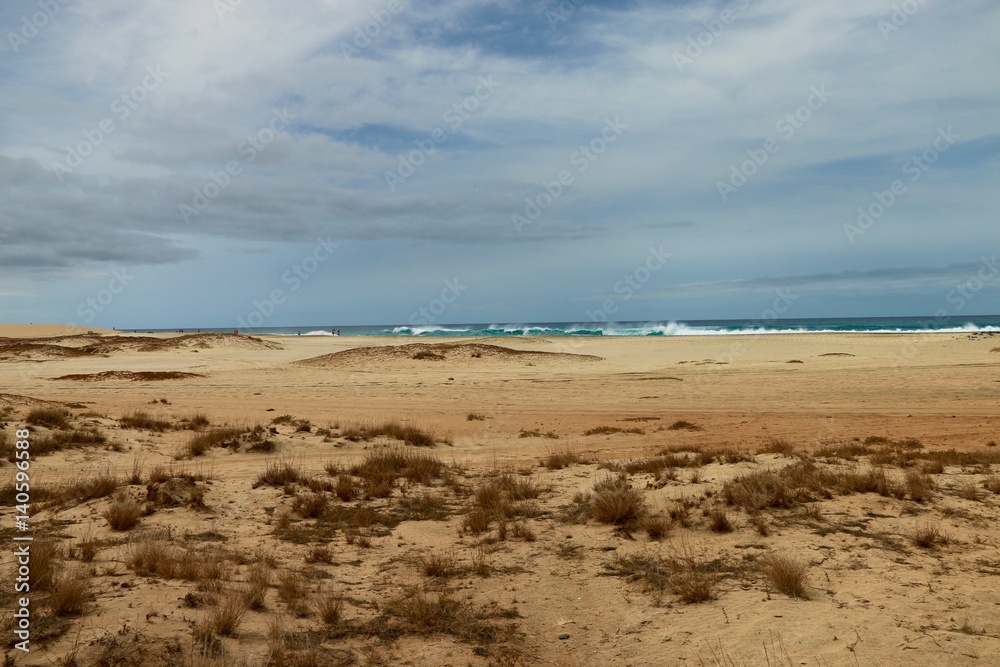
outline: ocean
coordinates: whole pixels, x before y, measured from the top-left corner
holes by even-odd
[[[900,317],[777,319],[765,324],[758,320],[700,320],[603,323],[585,322],[565,322],[489,324],[394,325],[342,326],[336,324],[292,326],[263,326],[240,329],[240,333],[253,335],[312,336],[330,336],[335,329],[345,336],[388,336],[434,338],[481,336],[669,336],[791,334],[812,333],[927,333],[1000,332],[1000,315],[961,317]],[[185,329],[184,333],[205,332],[233,332],[232,328]],[[135,332],[172,332],[178,329],[129,329]]]

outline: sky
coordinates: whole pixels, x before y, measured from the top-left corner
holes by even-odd
[[[175,0],[155,3],[120,0],[7,0],[0,13],[0,321],[147,328],[326,325],[487,323],[934,315],[1000,314],[1000,39],[1000,5],[993,0],[684,1],[346,0]]]

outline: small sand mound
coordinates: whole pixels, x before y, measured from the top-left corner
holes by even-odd
[[[478,343],[454,343],[436,344],[414,343],[395,346],[379,346],[355,348],[295,362],[299,364],[324,367],[381,365],[392,362],[428,365],[451,361],[459,361],[471,363],[483,362],[523,364],[555,363],[577,361],[582,362],[599,361],[604,359],[598,356],[513,349],[501,346]]]
[[[39,361],[86,356],[105,356],[124,351],[154,352],[171,350],[220,348],[258,350],[283,349],[280,344],[250,336],[216,333],[203,333],[161,338],[145,336],[107,336],[81,335],[31,339],[0,338],[0,361]]]
[[[218,348],[264,350],[278,350],[284,348],[278,343],[251,336],[243,335],[216,333],[199,333],[160,340],[160,346],[152,349],[173,349],[196,348],[201,349]]]
[[[45,343],[12,339],[0,339],[0,362],[35,361],[46,361],[50,360],[86,356],[87,353],[75,348]]]
[[[201,333],[165,338],[120,336],[104,338],[83,348],[87,353],[100,355],[129,350],[144,352],[151,352],[182,349],[202,349],[219,348],[259,350],[282,349],[282,346],[277,343],[250,336],[216,333]]]
[[[91,381],[121,380],[136,381],[157,381],[205,377],[201,374],[175,371],[147,371],[143,372],[121,371],[105,371],[100,373],[86,374],[72,374],[51,378],[52,380]]]

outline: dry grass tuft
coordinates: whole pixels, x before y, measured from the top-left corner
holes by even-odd
[[[717,577],[710,564],[695,556],[687,545],[682,545],[668,558],[652,552],[644,552],[627,555],[617,555],[605,567],[610,573],[642,584],[645,589],[653,593],[657,598],[667,592],[677,595],[682,601],[693,604],[708,601],[714,599]]]
[[[628,434],[633,434],[642,435],[646,432],[642,429],[637,427],[627,428],[623,428],[615,426],[600,426],[585,430],[583,435],[588,436],[595,435]]]
[[[245,603],[249,610],[259,610],[264,608],[266,595],[271,583],[271,573],[265,563],[259,562],[249,566],[247,574],[247,587],[243,594]]]
[[[109,472],[109,470],[92,476],[68,483],[53,490],[53,499],[57,502],[67,502],[71,501],[82,502],[109,496],[116,492],[121,486],[121,481]]]
[[[90,585],[89,578],[81,571],[70,571],[54,579],[52,587],[52,594],[47,601],[52,615],[56,617],[77,616],[82,615],[90,596]]]
[[[681,430],[698,431],[703,430],[701,427],[691,422],[684,420],[677,420],[668,426],[666,430]]]
[[[915,470],[909,470],[906,474],[904,483],[907,493],[914,502],[921,503],[930,499],[936,486],[933,480],[926,472]]]
[[[400,477],[412,482],[422,484],[430,484],[433,479],[440,477],[446,466],[441,460],[430,454],[408,451],[400,447],[385,447],[369,452],[360,464],[354,466],[349,470],[350,474],[361,478],[366,484],[381,482],[391,485]]]
[[[466,514],[463,520],[462,528],[475,535],[477,535],[488,530],[491,523],[491,517],[490,513],[480,508],[474,508]]]
[[[581,463],[582,459],[579,454],[566,450],[556,451],[552,450],[545,457],[541,459],[540,464],[549,470],[559,470],[567,467],[571,465]]]
[[[806,588],[806,578],[808,566],[788,556],[773,554],[762,559],[763,571],[771,586],[776,590],[791,597],[805,599],[809,598]]]
[[[767,444],[758,449],[758,453],[764,453],[779,454],[785,456],[791,456],[794,452],[794,445],[786,439],[779,437],[771,437]]]
[[[182,448],[176,458],[190,458],[203,456],[211,449],[215,447],[230,447],[237,446],[240,438],[246,431],[236,428],[219,428],[206,432],[193,435]]]
[[[352,501],[357,497],[359,490],[352,476],[342,474],[337,476],[336,482],[334,488],[334,493],[341,501],[346,502]]]
[[[230,594],[221,598],[216,606],[209,611],[207,619],[207,628],[216,635],[229,637],[234,635],[244,619],[249,609],[243,595]]]
[[[725,510],[717,507],[710,512],[709,519],[709,524],[711,531],[719,533],[728,533],[733,531],[733,526]]]
[[[966,481],[958,486],[958,495],[968,500],[975,502],[981,501],[981,493],[977,484],[972,481]]]
[[[950,540],[941,530],[939,526],[928,524],[918,527],[911,533],[911,539],[914,545],[921,548],[932,549],[938,546],[947,544]]]
[[[377,437],[386,437],[399,440],[409,445],[421,447],[433,447],[438,440],[433,434],[417,427],[390,420],[391,421],[375,422],[364,424],[356,424],[348,427],[342,432],[342,436],[348,440],[353,441],[371,440]]]
[[[477,487],[472,495],[472,502],[467,509],[462,528],[476,534],[486,531],[494,520],[504,524],[508,520],[521,516],[529,517],[537,515],[539,510],[533,500],[539,497],[546,488],[529,478],[517,477],[508,473],[504,473],[493,478]]]
[[[283,602],[294,615],[305,616],[309,614],[308,603],[308,583],[304,576],[298,571],[286,570],[279,575],[277,589],[279,600]]]
[[[443,554],[431,553],[421,556],[418,563],[420,571],[426,576],[436,579],[448,579],[457,575],[461,570],[456,557],[451,554]]]
[[[155,432],[162,432],[171,430],[172,426],[170,422],[156,418],[144,411],[135,411],[120,418],[118,423],[123,427],[138,430],[145,430]]]
[[[670,531],[672,522],[669,517],[660,514],[650,515],[643,518],[641,522],[641,527],[651,539],[656,540],[662,539],[668,535]]]
[[[53,429],[70,429],[69,419],[70,415],[69,411],[62,408],[46,408],[35,408],[30,411],[25,418],[25,422],[30,425],[41,426]]]
[[[293,465],[290,461],[284,460],[273,460],[268,462],[264,470],[257,478],[253,484],[253,488],[257,488],[265,485],[275,487],[281,487],[297,483],[304,483],[307,481],[299,466]]]
[[[328,497],[323,493],[307,493],[295,495],[292,506],[293,511],[303,518],[317,518],[324,515],[328,506]]]
[[[522,428],[519,433],[518,438],[536,438],[559,439],[559,435],[553,431],[541,432],[540,429],[526,429]]]
[[[140,576],[151,576],[197,582],[202,589],[220,589],[222,581],[228,578],[230,569],[226,560],[219,553],[207,550],[193,551],[187,550],[155,537],[146,537],[130,545],[125,562],[126,566]]]
[[[343,617],[345,604],[345,600],[343,594],[332,592],[327,592],[319,597],[315,605],[318,617],[327,625],[333,626],[339,624]]]
[[[400,502],[400,508],[405,511],[405,520],[445,520],[449,515],[447,503],[444,496],[440,493],[434,492],[427,492],[405,497]]]
[[[431,593],[411,590],[387,602],[382,609],[397,628],[387,628],[391,636],[403,632],[415,634],[448,634],[468,643],[484,646],[508,640],[517,628],[516,624],[504,620],[518,617],[516,611],[503,609],[494,604],[477,606],[466,600],[457,599],[447,592]]]
[[[592,516],[599,522],[613,524],[619,526],[627,526],[639,520],[645,512],[645,502],[640,492],[630,487],[626,478],[607,478],[599,481],[595,484],[591,507]]]
[[[98,429],[94,427],[84,427],[71,430],[56,431],[40,436],[33,436],[31,447],[32,457],[48,455],[61,450],[89,445],[99,445],[107,442],[107,437]],[[14,449],[8,444],[5,449],[0,449],[8,461],[15,461]]]
[[[991,475],[983,481],[984,488],[994,494],[1000,494],[1000,478],[996,475]]]
[[[102,515],[106,520],[111,529],[117,531],[125,531],[131,529],[137,525],[142,514],[142,509],[137,502],[126,496],[121,495],[115,498]]]
[[[31,560],[28,581],[31,590],[52,590],[56,577],[57,569],[60,565],[60,549],[56,542],[51,539],[44,538],[31,543]]]

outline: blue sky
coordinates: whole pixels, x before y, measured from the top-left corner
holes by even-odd
[[[1000,246],[1000,6],[991,0],[946,3],[933,0],[663,2],[382,1],[294,0],[278,5],[232,0],[135,3],[118,0],[16,0],[0,7],[0,321],[69,322],[108,327],[230,327],[256,311],[265,325],[405,323],[452,285],[462,286],[434,322],[585,321],[611,301],[611,320],[758,318],[781,293],[795,295],[786,317],[930,315],[942,309],[955,316],[1000,313],[1000,275],[988,272]],[[960,306],[947,296],[966,283],[977,288]]]

